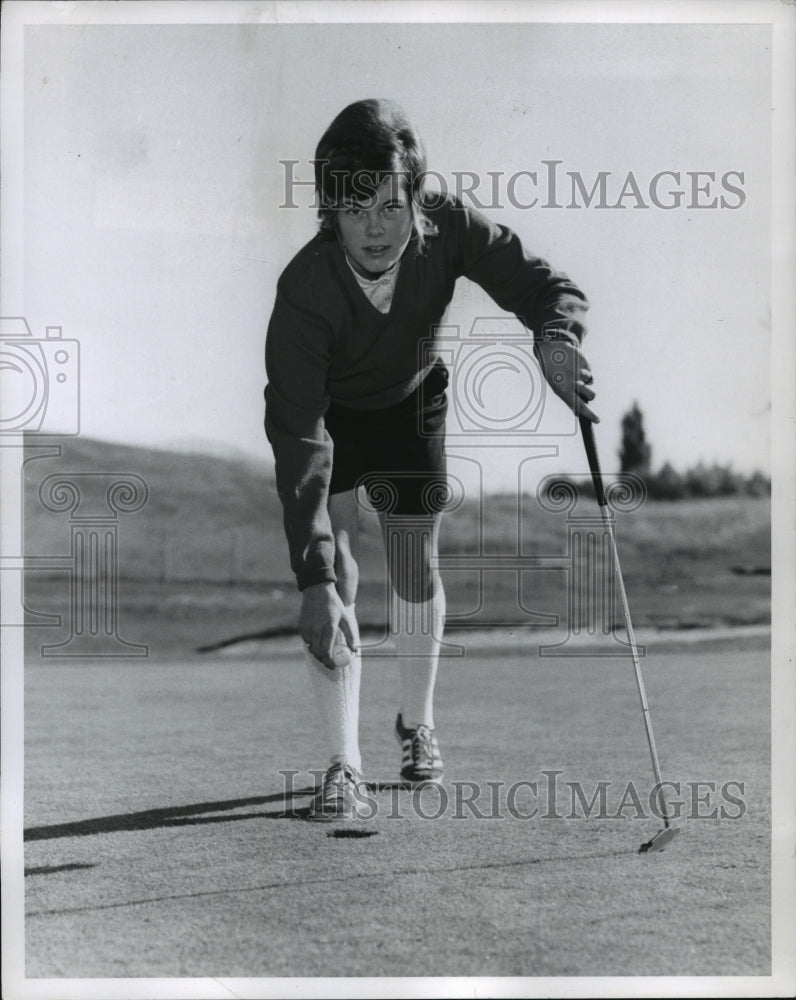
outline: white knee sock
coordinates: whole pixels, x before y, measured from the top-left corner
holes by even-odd
[[[391,630],[399,660],[402,693],[401,712],[404,725],[409,728],[425,725],[434,729],[433,700],[441,638],[444,627],[446,604],[444,591],[441,580],[437,576],[433,597],[424,603],[414,604],[405,601],[393,591],[391,595]]]
[[[361,656],[359,652],[352,654],[350,663],[345,667],[331,670],[311,654],[305,645],[304,652],[332,764],[346,762],[361,771],[361,760],[358,737],[359,723],[359,700],[361,669]],[[359,641],[353,604],[345,609],[346,615],[353,628],[357,646]]]

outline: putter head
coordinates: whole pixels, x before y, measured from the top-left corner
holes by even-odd
[[[655,834],[652,839],[640,846],[638,853],[649,853],[662,851],[672,840],[679,831],[679,828],[668,827]]]

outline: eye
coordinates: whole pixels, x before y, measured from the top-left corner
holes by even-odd
[[[361,209],[357,206],[352,205],[344,209],[346,215],[355,217],[361,214]]]

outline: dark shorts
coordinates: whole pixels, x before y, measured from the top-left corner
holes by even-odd
[[[444,509],[447,498],[445,447],[446,388],[448,383],[448,370],[439,362],[421,384],[409,397],[394,406],[379,410],[355,410],[332,403],[324,419],[334,447],[330,494],[349,491],[361,485],[365,487],[371,505],[380,512],[404,515],[417,515],[435,513]]]

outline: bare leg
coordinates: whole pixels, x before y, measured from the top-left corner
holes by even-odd
[[[423,726],[434,729],[433,699],[445,613],[445,596],[441,579],[437,570],[438,542],[441,513],[419,517],[382,516],[381,520],[392,590],[390,612],[391,633],[395,641],[401,677],[401,714],[404,726],[411,729]]]
[[[358,569],[359,535],[359,509],[355,490],[329,496],[328,508],[335,542],[335,572],[337,577],[336,588],[344,606],[348,607],[355,604],[359,576]]]

